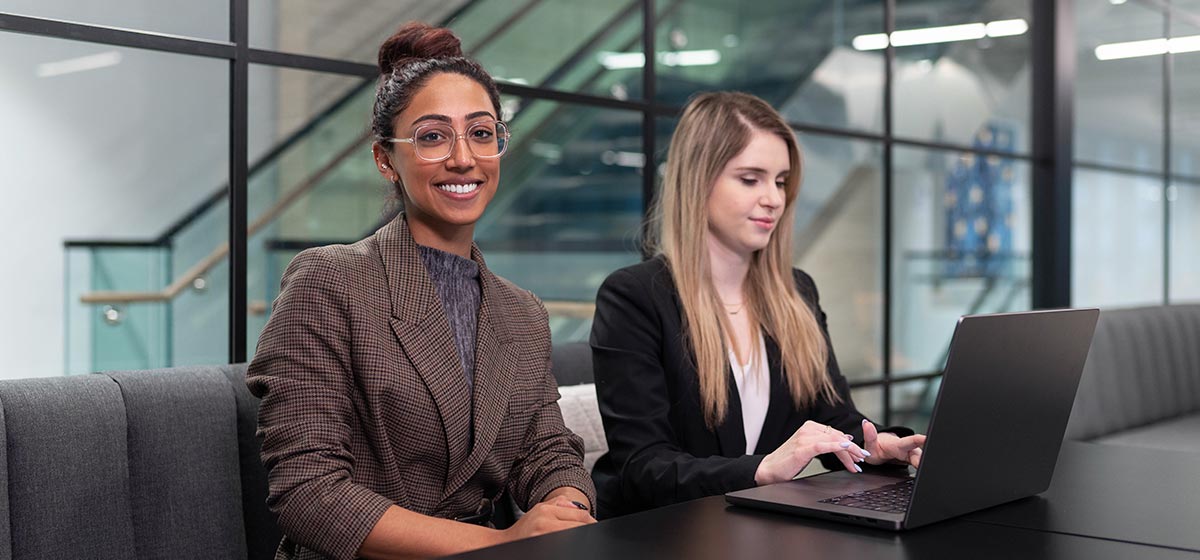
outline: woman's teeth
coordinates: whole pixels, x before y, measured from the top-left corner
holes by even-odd
[[[470,183],[466,184],[443,184],[437,185],[437,188],[449,192],[457,194],[466,194],[474,191],[479,187],[479,183]]]

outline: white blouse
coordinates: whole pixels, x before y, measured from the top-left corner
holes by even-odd
[[[745,364],[740,364],[735,353],[730,352],[729,359],[740,399],[741,404],[746,444],[746,454],[753,454],[757,446],[769,404],[770,384],[767,356],[764,337],[759,336],[757,359]]]

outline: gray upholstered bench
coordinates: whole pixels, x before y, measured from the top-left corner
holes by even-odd
[[[1102,311],[1067,430],[1068,439],[1160,449],[1200,452],[1200,305],[1175,305]]]
[[[64,558],[121,559],[272,559],[280,534],[266,505],[266,474],[259,461],[255,431],[257,401],[244,387],[245,366],[215,366],[6,381],[0,382],[0,414],[3,420],[0,473],[6,484],[0,484],[0,558],[25,559]]]
[[[255,434],[259,401],[245,388],[245,365],[225,365],[2,381],[0,390],[0,487],[0,559],[26,560],[52,558],[127,559],[272,559],[281,534],[266,504],[267,483]],[[554,348],[554,373],[563,386],[561,403],[568,426],[583,435],[589,467],[606,448],[592,381],[590,348],[585,344],[570,344]]]

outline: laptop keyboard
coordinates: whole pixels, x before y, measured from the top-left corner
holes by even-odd
[[[901,482],[867,490],[820,500],[820,503],[824,503],[888,513],[903,513],[907,509],[912,493],[914,479],[910,478]]]

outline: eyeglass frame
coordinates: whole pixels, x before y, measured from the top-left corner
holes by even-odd
[[[412,145],[416,156],[423,161],[433,163],[445,161],[453,155],[454,145],[461,139],[467,139],[467,133],[460,134],[448,123],[434,122],[436,123],[424,123],[413,128],[412,136],[405,138],[386,138],[385,141],[392,143],[406,143]],[[450,129],[453,133],[450,148],[444,156],[434,159],[424,157],[415,142],[419,131],[428,127],[443,127]],[[469,124],[467,132],[479,125],[489,125],[493,127],[497,124],[504,125],[505,132],[502,137],[505,141],[504,148],[498,153],[494,155],[480,155],[475,152],[469,141],[467,142],[468,150],[473,157],[490,160],[502,157],[507,151],[509,141],[512,135],[508,123],[497,119],[487,121],[479,121]]]

